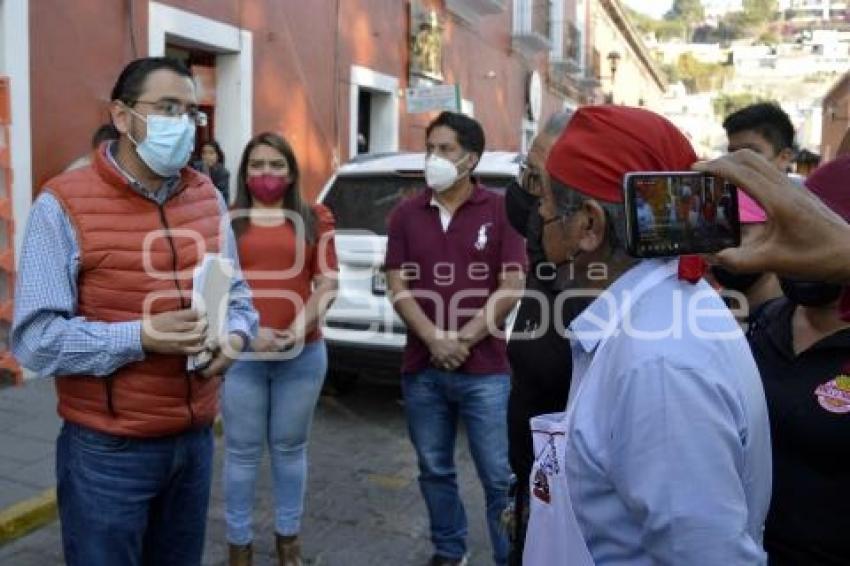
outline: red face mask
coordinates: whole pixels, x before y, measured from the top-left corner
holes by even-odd
[[[252,197],[264,204],[272,204],[280,200],[286,193],[290,187],[291,183],[287,177],[269,174],[249,176],[246,183]]]

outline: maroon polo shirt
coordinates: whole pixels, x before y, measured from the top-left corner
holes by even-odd
[[[439,210],[431,204],[433,192],[428,189],[398,204],[390,215],[388,223],[388,244],[385,263],[387,270],[403,270],[407,277],[408,288],[421,295],[415,298],[426,316],[439,328],[458,331],[485,305],[489,297],[499,286],[499,277],[503,270],[526,270],[527,262],[524,240],[507,222],[503,196],[476,185],[471,196],[454,214],[446,232],[442,227]],[[467,361],[456,371],[471,374],[509,373],[505,341],[490,335],[474,346]],[[409,329],[402,373],[415,373],[430,367],[430,351],[422,340]]]

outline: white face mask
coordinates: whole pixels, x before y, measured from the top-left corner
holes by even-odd
[[[460,159],[456,164],[442,157],[432,154],[426,158],[424,171],[427,185],[433,190],[438,193],[444,192],[456,184],[459,179],[469,174],[469,171],[465,172],[462,176],[458,174],[457,166],[469,157],[470,153]]]

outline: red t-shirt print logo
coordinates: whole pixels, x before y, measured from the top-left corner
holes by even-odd
[[[538,468],[534,476],[532,493],[537,498],[547,504],[551,503],[551,498],[548,479],[542,468]]]

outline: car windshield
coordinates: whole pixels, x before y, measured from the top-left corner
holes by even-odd
[[[323,202],[334,213],[337,232],[354,231],[369,231],[379,235],[386,235],[386,221],[389,214],[400,201],[415,195],[419,191],[426,187],[423,176],[409,175],[347,175],[338,176]],[[502,193],[513,178],[509,176],[477,175],[478,180],[486,187]]]

